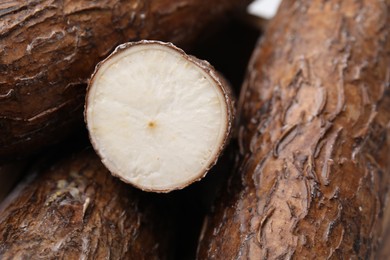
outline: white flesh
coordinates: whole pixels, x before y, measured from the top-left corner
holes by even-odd
[[[218,156],[228,130],[228,114],[224,93],[214,80],[200,67],[172,48],[157,44],[136,45],[118,53],[105,61],[95,75],[88,92],[86,114],[88,128],[91,140],[107,168],[122,179],[142,189],[152,191],[168,191],[183,187],[202,177]]]

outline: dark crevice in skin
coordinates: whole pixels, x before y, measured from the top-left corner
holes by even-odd
[[[17,11],[19,11],[23,9],[26,9],[27,8],[26,4],[25,6],[21,5],[16,5],[12,6],[12,5],[8,7],[7,6],[3,7],[2,8],[0,12],[0,19],[3,16],[7,15],[11,13],[13,13]]]
[[[231,186],[226,188],[213,213],[209,216],[199,248],[198,259],[216,259],[236,257],[253,259],[306,258],[358,258],[375,259],[384,229],[390,229],[384,219],[388,217],[388,186],[390,182],[390,93],[384,89],[389,85],[390,43],[390,29],[382,27],[390,22],[390,2],[381,0],[339,1],[335,0],[321,1],[293,1],[285,0],[253,54],[241,95],[238,108],[240,121],[239,131],[240,157],[239,169],[231,180]],[[258,238],[251,236],[255,232]]]

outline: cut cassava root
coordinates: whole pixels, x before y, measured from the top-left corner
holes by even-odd
[[[0,160],[33,153],[61,140],[74,130],[76,126],[81,125],[85,91],[85,85],[96,64],[108,55],[118,45],[125,42],[143,39],[156,39],[173,42],[181,46],[191,46],[199,37],[207,26],[212,26],[229,17],[229,13],[245,7],[248,1],[236,0],[211,0],[207,1],[191,0],[131,0],[127,1],[113,0],[90,1],[84,0],[71,1],[53,0],[29,1],[10,0],[0,2]]]
[[[198,259],[379,259],[378,254],[384,231],[389,229],[390,224],[383,216],[389,216],[390,158],[390,26],[390,2],[378,0],[347,1],[287,0],[282,3],[277,15],[270,23],[251,60],[238,104],[240,157],[239,171],[234,174],[214,211],[205,222],[198,252]]]
[[[97,155],[91,149],[69,156],[65,156],[60,160],[47,160],[38,164],[30,173],[28,179],[14,190],[0,206],[0,259],[171,259],[172,249],[169,245],[173,232],[171,228],[169,218],[165,218],[165,207],[161,210],[139,191],[112,177],[101,163]]]
[[[186,54],[172,44],[155,41],[142,41],[121,45],[105,60],[98,65],[90,81],[87,91],[85,117],[92,144],[106,166],[112,173],[127,182],[144,190],[160,192],[166,192],[182,188],[203,177],[214,164],[229,139],[232,125],[234,108],[230,88],[222,77],[218,75],[211,65]]]

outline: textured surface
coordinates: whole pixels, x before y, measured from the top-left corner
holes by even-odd
[[[156,39],[173,42],[181,47],[194,41],[205,26],[213,24],[219,19],[228,17],[228,12],[243,6],[249,1],[233,0],[212,0],[208,1],[188,0],[154,0],[140,1],[108,0],[94,1],[80,0],[76,1],[64,0],[13,0],[0,3],[0,157],[17,155],[34,151],[45,145],[55,142],[72,130],[72,126],[81,121],[86,81],[93,71],[95,65],[119,44],[127,41],[141,39]]]
[[[39,169],[40,173],[38,177],[15,190],[0,207],[0,259],[164,259],[168,258],[167,246],[170,236],[167,231],[169,226],[162,215],[157,215],[151,205],[141,197],[139,192],[112,177],[100,162],[99,158],[91,151],[86,151]]]
[[[390,72],[390,5],[389,1],[374,0],[346,1],[293,1],[285,0],[253,55],[239,103],[240,128],[239,137],[241,163],[239,171],[234,175],[214,212],[206,221],[202,235],[198,255],[199,259],[349,259],[374,258],[381,240],[381,233],[387,223],[383,222],[390,177],[390,92],[389,88]]]

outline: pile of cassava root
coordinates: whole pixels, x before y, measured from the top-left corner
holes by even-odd
[[[259,30],[246,16],[245,9],[250,1],[228,0],[63,1],[57,0],[22,1],[10,0],[0,4],[0,259],[326,259],[390,259],[390,0],[284,0],[275,16]]]

